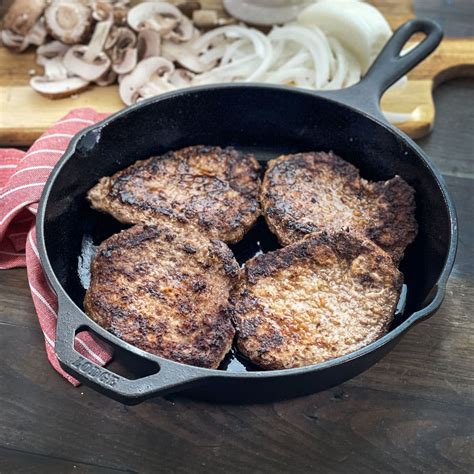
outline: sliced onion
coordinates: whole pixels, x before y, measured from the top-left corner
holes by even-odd
[[[274,28],[269,34],[269,38],[273,39],[277,39],[295,42],[300,44],[308,50],[313,60],[315,76],[315,88],[321,88],[328,82],[330,70],[330,58],[326,46],[319,36],[313,31],[298,25],[289,25],[287,26]]]
[[[324,88],[330,90],[338,89],[342,88],[345,79],[348,73],[349,64],[347,52],[338,40],[334,38],[329,38],[329,42],[335,58],[336,70],[332,77],[331,81]]]

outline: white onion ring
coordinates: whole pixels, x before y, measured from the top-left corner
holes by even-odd
[[[281,39],[299,43],[308,50],[313,60],[315,76],[315,88],[321,88],[329,81],[330,67],[330,57],[327,51],[326,45],[319,35],[307,28],[297,25],[289,25],[287,26],[274,28],[269,35],[269,39]]]

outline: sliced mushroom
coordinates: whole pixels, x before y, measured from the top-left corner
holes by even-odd
[[[36,51],[37,55],[37,63],[41,65],[41,58],[50,59],[58,56],[62,57],[66,53],[69,48],[69,46],[62,43],[59,41],[55,40],[48,43],[42,45],[38,47]]]
[[[216,10],[209,10],[197,10],[193,12],[192,16],[193,24],[197,27],[208,29],[219,25],[219,19]]]
[[[25,36],[14,32],[8,29],[2,30],[1,37],[3,45],[16,52],[23,52],[30,45],[41,45],[45,41],[47,34],[43,20],[40,18],[30,31]]]
[[[177,62],[182,66],[191,71],[197,73],[205,72],[211,69],[216,65],[217,61],[216,59],[212,59],[209,61],[203,61],[198,53],[195,52],[189,45],[183,44],[177,44],[169,40],[164,40],[162,46],[162,55],[168,59]]]
[[[118,74],[127,74],[133,70],[137,64],[138,60],[137,48],[128,48],[125,52],[120,62],[112,65],[112,70]]]
[[[110,1],[104,0],[93,0],[91,4],[92,10],[92,17],[97,21],[103,21],[113,19],[114,11],[114,5]]]
[[[128,23],[135,31],[139,31],[143,29],[150,29],[159,32],[163,38],[172,39],[176,41],[188,41],[193,35],[194,28],[190,19],[183,15],[178,8],[168,3],[162,2],[143,2],[130,9],[128,15]]]
[[[199,1],[189,0],[177,0],[170,2],[173,4],[185,15],[190,18],[192,18],[195,11],[197,11],[201,9],[201,5]]]
[[[64,57],[64,64],[69,72],[74,75],[78,76],[88,81],[94,81],[98,79],[106,73],[110,67],[111,61],[107,54],[103,51],[106,40],[112,24],[111,20],[97,23],[92,38],[88,46],[80,45],[72,46],[67,52]]]
[[[25,41],[27,45],[33,44],[34,45],[39,46],[43,44],[47,36],[47,33],[43,19],[39,19],[37,22],[25,37]]]
[[[30,86],[39,93],[49,98],[53,98],[54,99],[67,97],[80,92],[87,88],[89,82],[77,77],[69,77],[65,79],[56,81],[49,81],[46,77],[36,76],[30,80]]]
[[[185,16],[183,14],[179,23],[173,30],[163,36],[166,38],[174,41],[181,42],[185,42],[191,40],[195,29],[191,20]]]
[[[161,56],[161,38],[160,33],[154,30],[148,29],[144,29],[139,32],[138,37],[137,47],[138,51],[138,56],[140,60],[150,57],[157,56]]]
[[[150,78],[150,81],[145,84],[138,92],[139,96],[137,102],[144,99],[148,98],[153,97],[162,93],[172,91],[177,89],[169,82],[168,78],[158,76]]]
[[[25,37],[10,30],[5,29],[1,31],[1,38],[2,44],[6,47],[15,51],[20,52],[22,51],[27,47],[23,45]]]
[[[8,30],[17,35],[26,36],[35,25],[43,13],[46,6],[46,0],[15,0],[10,7],[4,17],[3,22],[3,26],[5,30]]]
[[[127,106],[137,102],[142,97],[142,93],[147,94],[150,92],[150,88],[143,89],[147,83],[154,82],[155,86],[150,87],[157,87],[158,81],[161,78],[166,80],[174,71],[174,65],[167,59],[160,57],[151,57],[141,61],[130,74],[122,77],[119,88],[119,93],[122,100]]]
[[[92,25],[92,12],[85,2],[78,0],[53,0],[51,4],[46,8],[44,17],[46,22],[46,26],[48,31],[52,37],[67,44],[76,44],[87,40],[90,34]]]
[[[178,68],[170,75],[169,80],[170,84],[174,86],[175,88],[179,88],[188,87],[192,85],[192,80],[195,75],[186,69]]]
[[[95,81],[96,84],[100,86],[107,86],[113,84],[117,81],[117,77],[118,77],[117,73],[111,69],[109,69],[105,74]]]
[[[37,63],[44,67],[43,79],[44,78],[49,81],[54,81],[63,80],[68,77],[68,72],[64,65],[61,56],[49,58],[41,57],[37,57]]]
[[[127,27],[113,27],[105,44],[105,49],[112,62],[112,69],[118,74],[127,74],[134,68],[137,63],[138,54],[137,51],[137,38],[134,32]]]

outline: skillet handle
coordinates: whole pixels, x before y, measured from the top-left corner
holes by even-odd
[[[406,74],[436,49],[443,37],[443,32],[439,24],[431,20],[415,19],[405,23],[398,28],[387,43],[361,81],[355,85],[338,91],[323,92],[319,94],[331,98],[381,119],[385,120],[380,107],[380,98],[389,87]],[[404,54],[400,55],[401,50],[412,36],[417,33],[423,33],[427,36],[412,49]]]
[[[79,380],[112,398],[128,405],[133,405],[153,396],[162,395],[185,388],[199,381],[203,381],[210,376],[204,373],[205,369],[180,364],[153,356],[129,345],[109,333],[85,316],[68,297],[58,296],[59,304],[55,351],[61,366],[64,370]],[[152,362],[159,366],[159,372],[136,380],[128,379],[109,370],[99,365],[77,352],[74,347],[75,334],[82,329],[90,329],[124,349]]]

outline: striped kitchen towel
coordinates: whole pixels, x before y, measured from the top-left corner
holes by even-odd
[[[106,114],[100,114],[91,109],[76,109],[58,122],[40,137],[27,152],[11,149],[0,149],[0,269],[5,270],[17,267],[26,267],[29,285],[40,325],[44,335],[47,357],[54,368],[70,382],[76,386],[80,383],[64,371],[60,366],[55,354],[54,347],[56,338],[57,300],[55,295],[49,287],[42,269],[36,244],[35,218],[38,208],[38,203],[45,183],[52,169],[66,149],[72,137],[81,129],[91,125],[104,118]],[[75,349],[85,357],[103,366],[111,359],[112,351],[110,347],[87,332],[82,332],[76,337]]]

